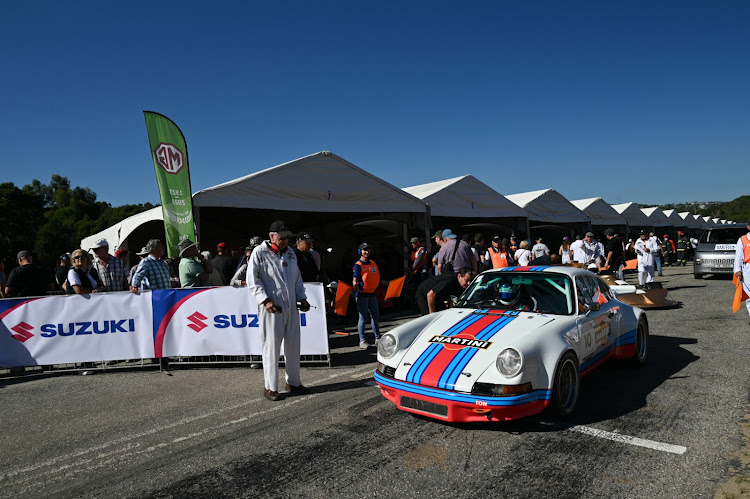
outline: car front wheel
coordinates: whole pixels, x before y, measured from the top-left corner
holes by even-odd
[[[558,417],[564,419],[570,417],[574,412],[578,402],[580,387],[580,376],[577,359],[574,354],[570,352],[566,352],[559,361],[555,374],[553,388],[552,398],[550,404],[551,411]]]

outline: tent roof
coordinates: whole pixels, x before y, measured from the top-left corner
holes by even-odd
[[[707,218],[700,215],[693,215],[700,228],[707,228],[709,224],[706,222],[705,218]]]
[[[669,209],[667,210],[662,210],[662,213],[671,221],[675,227],[686,227],[687,225],[684,219],[673,209]]]
[[[684,220],[687,227],[696,229],[701,228],[701,224],[697,220],[690,212],[681,212],[677,215]]]
[[[613,205],[612,208],[627,219],[628,223],[631,227],[640,229],[653,226],[653,222],[641,211],[637,204],[631,202]]]
[[[668,217],[657,207],[650,207],[646,208],[641,208],[641,211],[650,219],[652,224],[656,227],[656,226],[663,227],[674,226],[674,221]]]
[[[121,244],[136,228],[145,223],[154,220],[163,220],[162,206],[158,206],[127,218],[116,224],[96,234],[87,237],[81,240],[81,248],[87,250],[91,247],[96,240],[103,238],[107,239],[111,250],[117,249]]]
[[[284,210],[310,212],[396,212],[427,213],[427,207],[424,202],[332,153],[323,151],[199,191],[193,195],[193,205],[199,207],[222,207],[266,209],[273,207]]]
[[[546,189],[542,190],[514,194],[505,196],[511,201],[527,211],[530,220],[554,223],[584,223],[589,222],[589,217],[559,193],[553,189]]]
[[[571,203],[590,217],[592,225],[627,225],[627,219],[619,213],[600,197],[592,198],[571,201]]]
[[[427,203],[430,207],[431,216],[439,216],[491,218],[514,217],[527,218],[526,210],[521,208],[493,189],[471,175],[463,176],[404,188],[403,190]]]

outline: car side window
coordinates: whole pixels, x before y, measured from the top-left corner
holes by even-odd
[[[577,293],[579,314],[582,314],[586,312],[586,305],[590,305],[594,303],[593,298],[593,292],[587,278],[584,276],[576,276],[576,287]]]
[[[595,279],[600,292],[603,295],[607,302],[612,301],[613,297],[611,290],[609,286],[606,282],[596,276]]]

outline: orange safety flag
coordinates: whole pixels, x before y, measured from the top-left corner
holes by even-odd
[[[405,280],[405,275],[389,282],[385,298],[387,300],[400,297],[402,292]]]
[[[626,270],[637,270],[638,264],[637,259],[631,259],[633,260],[628,260],[625,262],[625,266],[623,267],[623,271]]]
[[[338,281],[338,286],[336,291],[335,304],[335,313],[341,316],[346,316],[352,290],[352,286],[345,283],[341,281]]]
[[[741,308],[741,304],[749,298],[747,294],[742,283],[735,275],[732,280],[736,287],[732,308],[733,312],[735,313]]]

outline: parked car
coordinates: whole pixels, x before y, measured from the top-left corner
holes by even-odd
[[[603,280],[588,270],[570,267],[506,267],[485,272],[476,277],[452,308],[415,319],[384,334],[379,343],[375,378],[383,395],[402,410],[442,420],[459,422],[512,420],[538,413],[548,407],[557,415],[565,419],[575,411],[579,396],[580,379],[610,359],[631,359],[637,366],[645,363],[648,351],[649,327],[645,312],[617,300],[613,291]]]
[[[694,279],[700,279],[707,274],[720,274],[729,275],[733,274],[733,269],[736,243],[740,237],[748,232],[746,224],[728,224],[712,226],[702,232],[695,252],[694,263]]]

